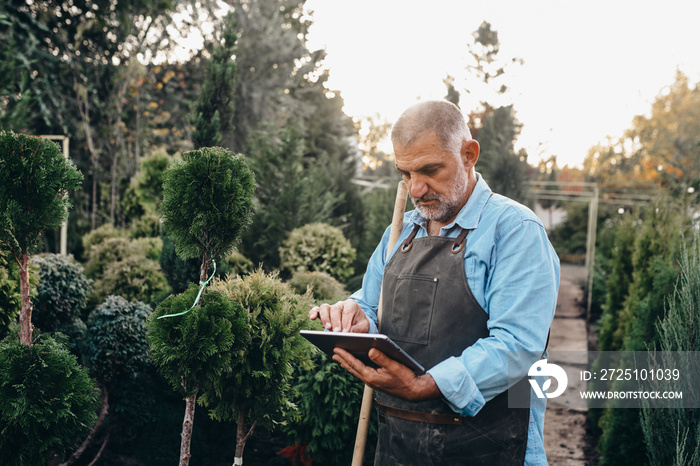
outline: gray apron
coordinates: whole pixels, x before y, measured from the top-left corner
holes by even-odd
[[[452,356],[457,356],[481,338],[489,337],[487,326],[488,316],[474,297],[467,282],[464,260],[467,229],[456,238],[430,236],[414,239],[419,227],[417,226],[388,263],[384,271],[382,295],[383,316],[381,330],[425,367],[429,368]],[[508,408],[508,392],[502,393],[490,401],[473,417],[456,415],[442,399],[409,402],[378,391],[375,396],[380,409],[379,437],[375,457],[375,466],[414,465],[493,465],[504,466],[524,464],[529,418],[529,408]],[[422,413],[439,413],[460,421],[453,425],[432,421],[408,420],[394,414],[397,410],[389,408],[382,410],[381,405]],[[524,377],[511,388],[529,400],[529,384]]]

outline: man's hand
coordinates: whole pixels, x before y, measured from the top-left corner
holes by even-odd
[[[406,366],[388,357],[380,351],[374,348],[370,350],[368,354],[371,360],[380,367],[376,369],[367,366],[342,348],[335,347],[333,359],[353,375],[372,388],[403,399],[409,401],[419,401],[442,397],[441,393],[433,378],[428,373],[417,377],[414,372]]]
[[[309,313],[310,320],[314,320],[320,318],[325,329],[335,332],[367,333],[370,327],[368,318],[360,307],[354,300],[349,299],[330,305],[325,303],[311,309]]]

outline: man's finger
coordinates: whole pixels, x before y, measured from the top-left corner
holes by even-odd
[[[324,303],[318,307],[318,312],[321,319],[321,321],[326,329],[331,329],[330,312],[330,307],[328,304]]]
[[[330,317],[331,327],[328,327],[334,332],[339,332],[343,329],[342,324],[342,317],[344,310],[344,306],[343,302],[338,302],[330,307]]]

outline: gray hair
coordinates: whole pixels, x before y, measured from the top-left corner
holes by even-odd
[[[417,103],[405,110],[392,127],[391,134],[392,143],[400,147],[407,147],[423,137],[433,132],[437,134],[438,140],[444,149],[459,154],[462,142],[472,138],[461,110],[455,105],[447,101],[441,100],[431,100]]]

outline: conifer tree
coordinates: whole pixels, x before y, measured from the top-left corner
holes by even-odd
[[[183,259],[201,258],[199,294],[194,287],[180,295],[172,296],[159,305],[149,321],[149,337],[154,364],[185,399],[185,412],[181,437],[180,466],[188,466],[196,400],[200,390],[206,389],[232,365],[231,358],[237,357],[239,348],[246,344],[247,333],[241,319],[241,308],[217,293],[201,293],[207,283],[207,271],[215,257],[223,256],[232,250],[241,233],[250,223],[255,180],[242,155],[236,155],[225,149],[216,147],[201,149],[183,154],[183,163],[177,163],[167,170],[164,177],[164,193],[160,211],[163,219],[163,227],[172,239],[178,256]]]
[[[32,305],[29,290],[29,265],[30,255],[35,252],[40,242],[40,235],[46,230],[60,228],[67,217],[70,204],[68,197],[69,191],[80,187],[83,177],[70,160],[65,159],[59,147],[49,140],[3,131],[0,135],[0,246],[9,251],[19,266],[20,285],[22,306],[20,316],[20,339],[22,343],[30,345],[32,336],[32,325],[31,321]]]

